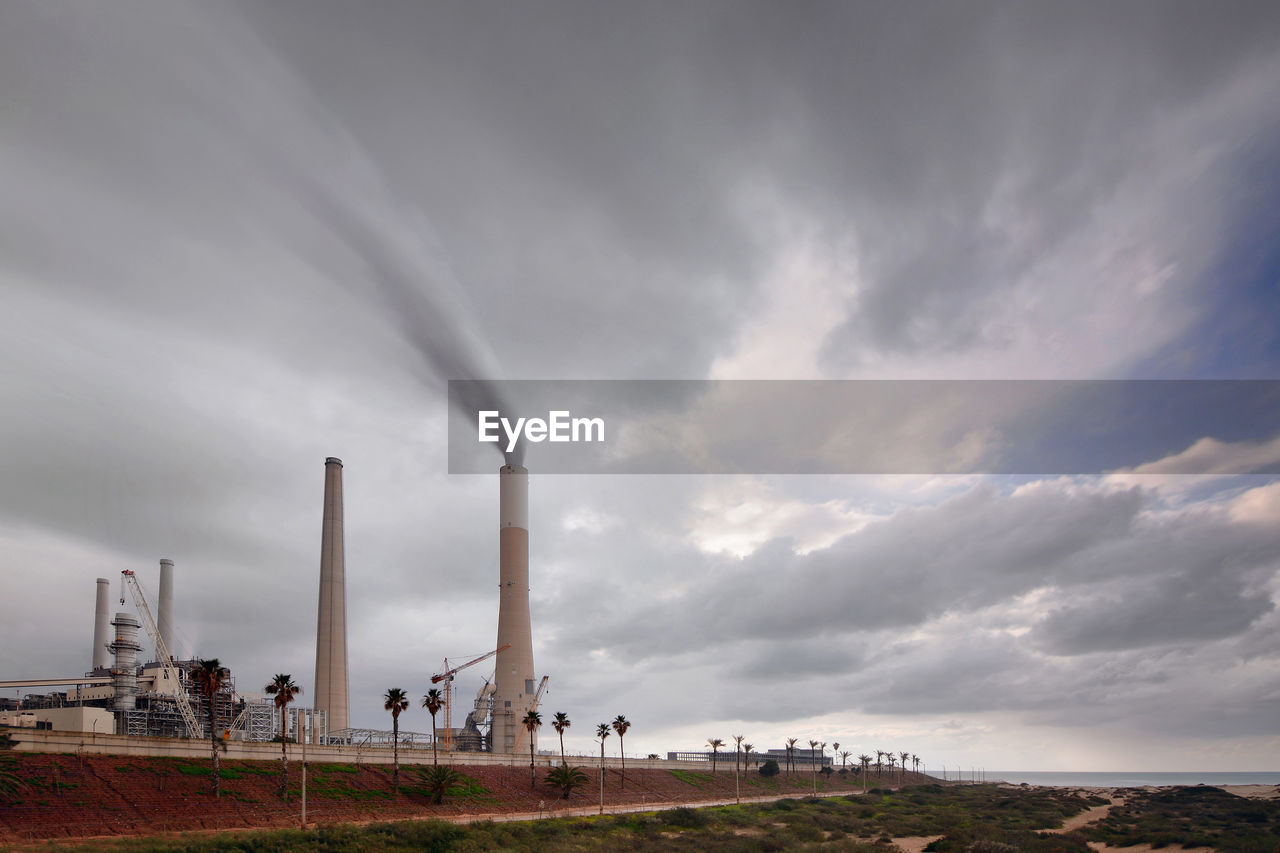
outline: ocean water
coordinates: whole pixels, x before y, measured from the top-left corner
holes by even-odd
[[[1015,784],[1025,783],[1033,785],[1055,786],[1126,787],[1193,785],[1249,785],[1253,784],[1280,785],[1280,772],[1066,772],[1044,771],[979,771],[979,779],[985,778],[988,782],[1003,781]],[[962,776],[968,780],[970,774],[966,772]]]

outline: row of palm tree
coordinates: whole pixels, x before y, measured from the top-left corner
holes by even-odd
[[[599,723],[595,732],[601,746],[601,771],[603,775],[605,741],[612,731],[618,735],[619,740],[621,767],[620,786],[625,788],[625,762],[624,737],[632,724],[621,713],[610,723]],[[530,755],[531,787],[536,786],[536,776],[534,766],[534,734],[542,724],[541,715],[535,710],[529,710],[521,721],[530,736]],[[563,739],[564,731],[571,727],[571,720],[565,712],[555,712],[552,724],[559,736],[562,762],[562,768],[568,768]]]
[[[919,771],[920,760],[918,756],[905,752],[894,753],[877,749],[875,767],[879,775],[882,767],[882,759],[887,758],[891,773],[896,762],[900,762],[899,782],[904,782],[907,765],[912,764],[915,773]],[[743,770],[747,768],[754,745],[744,742],[745,735],[734,735],[733,739],[735,743],[735,774],[739,769],[739,757],[742,756]],[[785,743],[784,756],[788,772],[794,772],[794,755],[798,738],[788,738]],[[712,773],[716,773],[718,751],[726,745],[722,738],[708,738],[707,745],[712,749]],[[832,743],[833,752],[842,758],[842,768],[847,768],[848,758],[853,754],[848,751],[841,752],[839,742]],[[810,739],[811,757],[813,752],[819,752],[825,760],[826,743]],[[870,756],[864,754],[856,757],[862,768],[865,789],[867,769],[871,760]],[[821,760],[813,762],[815,781]]]
[[[220,796],[220,746],[216,724],[217,698],[231,674],[216,658],[198,660],[190,676],[207,698],[207,728],[211,744],[212,784],[215,797]],[[279,673],[263,688],[280,711],[281,770],[281,796],[287,799],[288,759],[288,725],[287,708],[303,691],[293,680],[291,674]],[[392,687],[384,695],[384,709],[391,713],[393,725],[393,787],[399,791],[398,732],[399,716],[411,705],[408,696],[402,688]],[[438,768],[438,748],[435,736],[437,715],[445,701],[440,689],[431,688],[423,698],[422,705],[432,717],[432,734],[433,764]],[[534,770],[534,734],[543,722],[536,709],[526,712],[523,722],[530,735],[530,756],[531,778]],[[571,721],[565,712],[556,712],[552,724],[559,735],[562,767],[568,769],[563,740],[564,731],[570,727]],[[620,714],[611,724],[618,735],[621,750],[624,736],[631,724]],[[604,738],[608,736],[610,724],[600,724],[597,734],[601,739],[602,769],[604,750]],[[560,784],[566,794],[579,781],[580,771],[569,774],[569,785]],[[623,765],[623,784],[625,784],[625,754],[621,754]]]

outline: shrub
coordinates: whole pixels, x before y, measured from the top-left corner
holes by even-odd
[[[779,763],[773,759],[768,759],[761,764],[759,768],[759,772],[762,777],[769,778],[778,775],[780,771]]]
[[[680,807],[659,812],[658,819],[666,825],[685,828],[698,828],[706,825],[709,821],[708,816],[696,808]]]
[[[450,788],[462,781],[462,774],[448,766],[442,765],[434,767],[424,774],[425,788],[431,796],[433,804],[441,804],[443,798]]]
[[[588,782],[587,776],[580,768],[561,765],[549,771],[545,776],[544,783],[548,786],[561,792],[563,799],[569,799],[574,788],[584,785]]]

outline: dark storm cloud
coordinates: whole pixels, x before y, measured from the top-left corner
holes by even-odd
[[[879,7],[880,25],[838,32],[850,40],[843,50],[821,53],[822,73],[807,74],[805,126],[811,129],[822,181],[833,209],[842,210],[865,241],[865,290],[850,307],[848,319],[827,339],[827,354],[835,364],[847,364],[873,352],[953,351],[1002,345],[1001,303],[1017,296],[1022,280],[1086,231],[1094,218],[1136,178],[1148,198],[1173,192],[1190,202],[1204,178],[1197,169],[1219,169],[1226,164],[1203,160],[1213,134],[1186,140],[1196,146],[1167,175],[1152,167],[1151,152],[1170,138],[1169,112],[1205,103],[1261,58],[1274,57],[1280,14],[1272,4],[1131,4],[1105,12],[1106,26],[1098,27],[1097,4],[1027,3],[931,7]],[[1196,268],[1210,261],[1152,234],[1167,262],[1182,262],[1172,286],[1194,288]],[[1230,150],[1251,137],[1249,130],[1224,125],[1215,141]],[[1267,128],[1276,116],[1276,103],[1268,98],[1260,106],[1271,114],[1256,124]],[[887,35],[906,50],[879,50]],[[1074,274],[1098,274],[1078,265]]]
[[[1232,567],[1205,567],[1201,570],[1164,578],[1156,586],[1144,581],[1100,585],[1095,591],[1052,611],[1037,632],[1046,649],[1057,654],[1075,654],[1169,643],[1190,643],[1237,635],[1262,616],[1276,608],[1266,590],[1250,588]]]

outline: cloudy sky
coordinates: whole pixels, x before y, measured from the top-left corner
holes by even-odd
[[[159,557],[176,560],[180,651],[222,658],[245,691],[289,671],[311,692],[324,457],[344,459],[353,725],[386,727],[380,696],[391,685],[419,695],[442,659],[492,649],[496,629],[497,477],[447,473],[447,379],[1275,379],[1279,373],[1280,7],[1273,3],[660,3],[26,2],[0,1],[0,376],[0,673],[7,678],[81,673],[89,666],[95,579],[135,568],[154,593]],[[760,748],[794,737],[918,753],[928,766],[1082,770],[1276,769],[1280,764],[1280,440],[1222,429],[1150,455],[1135,453],[1106,477],[541,475],[531,454],[531,576],[537,669],[552,676],[543,710],[570,713],[569,747],[589,752],[594,723],[626,714],[628,753],[666,752],[741,733]],[[403,725],[426,731],[430,720],[415,706]]]

